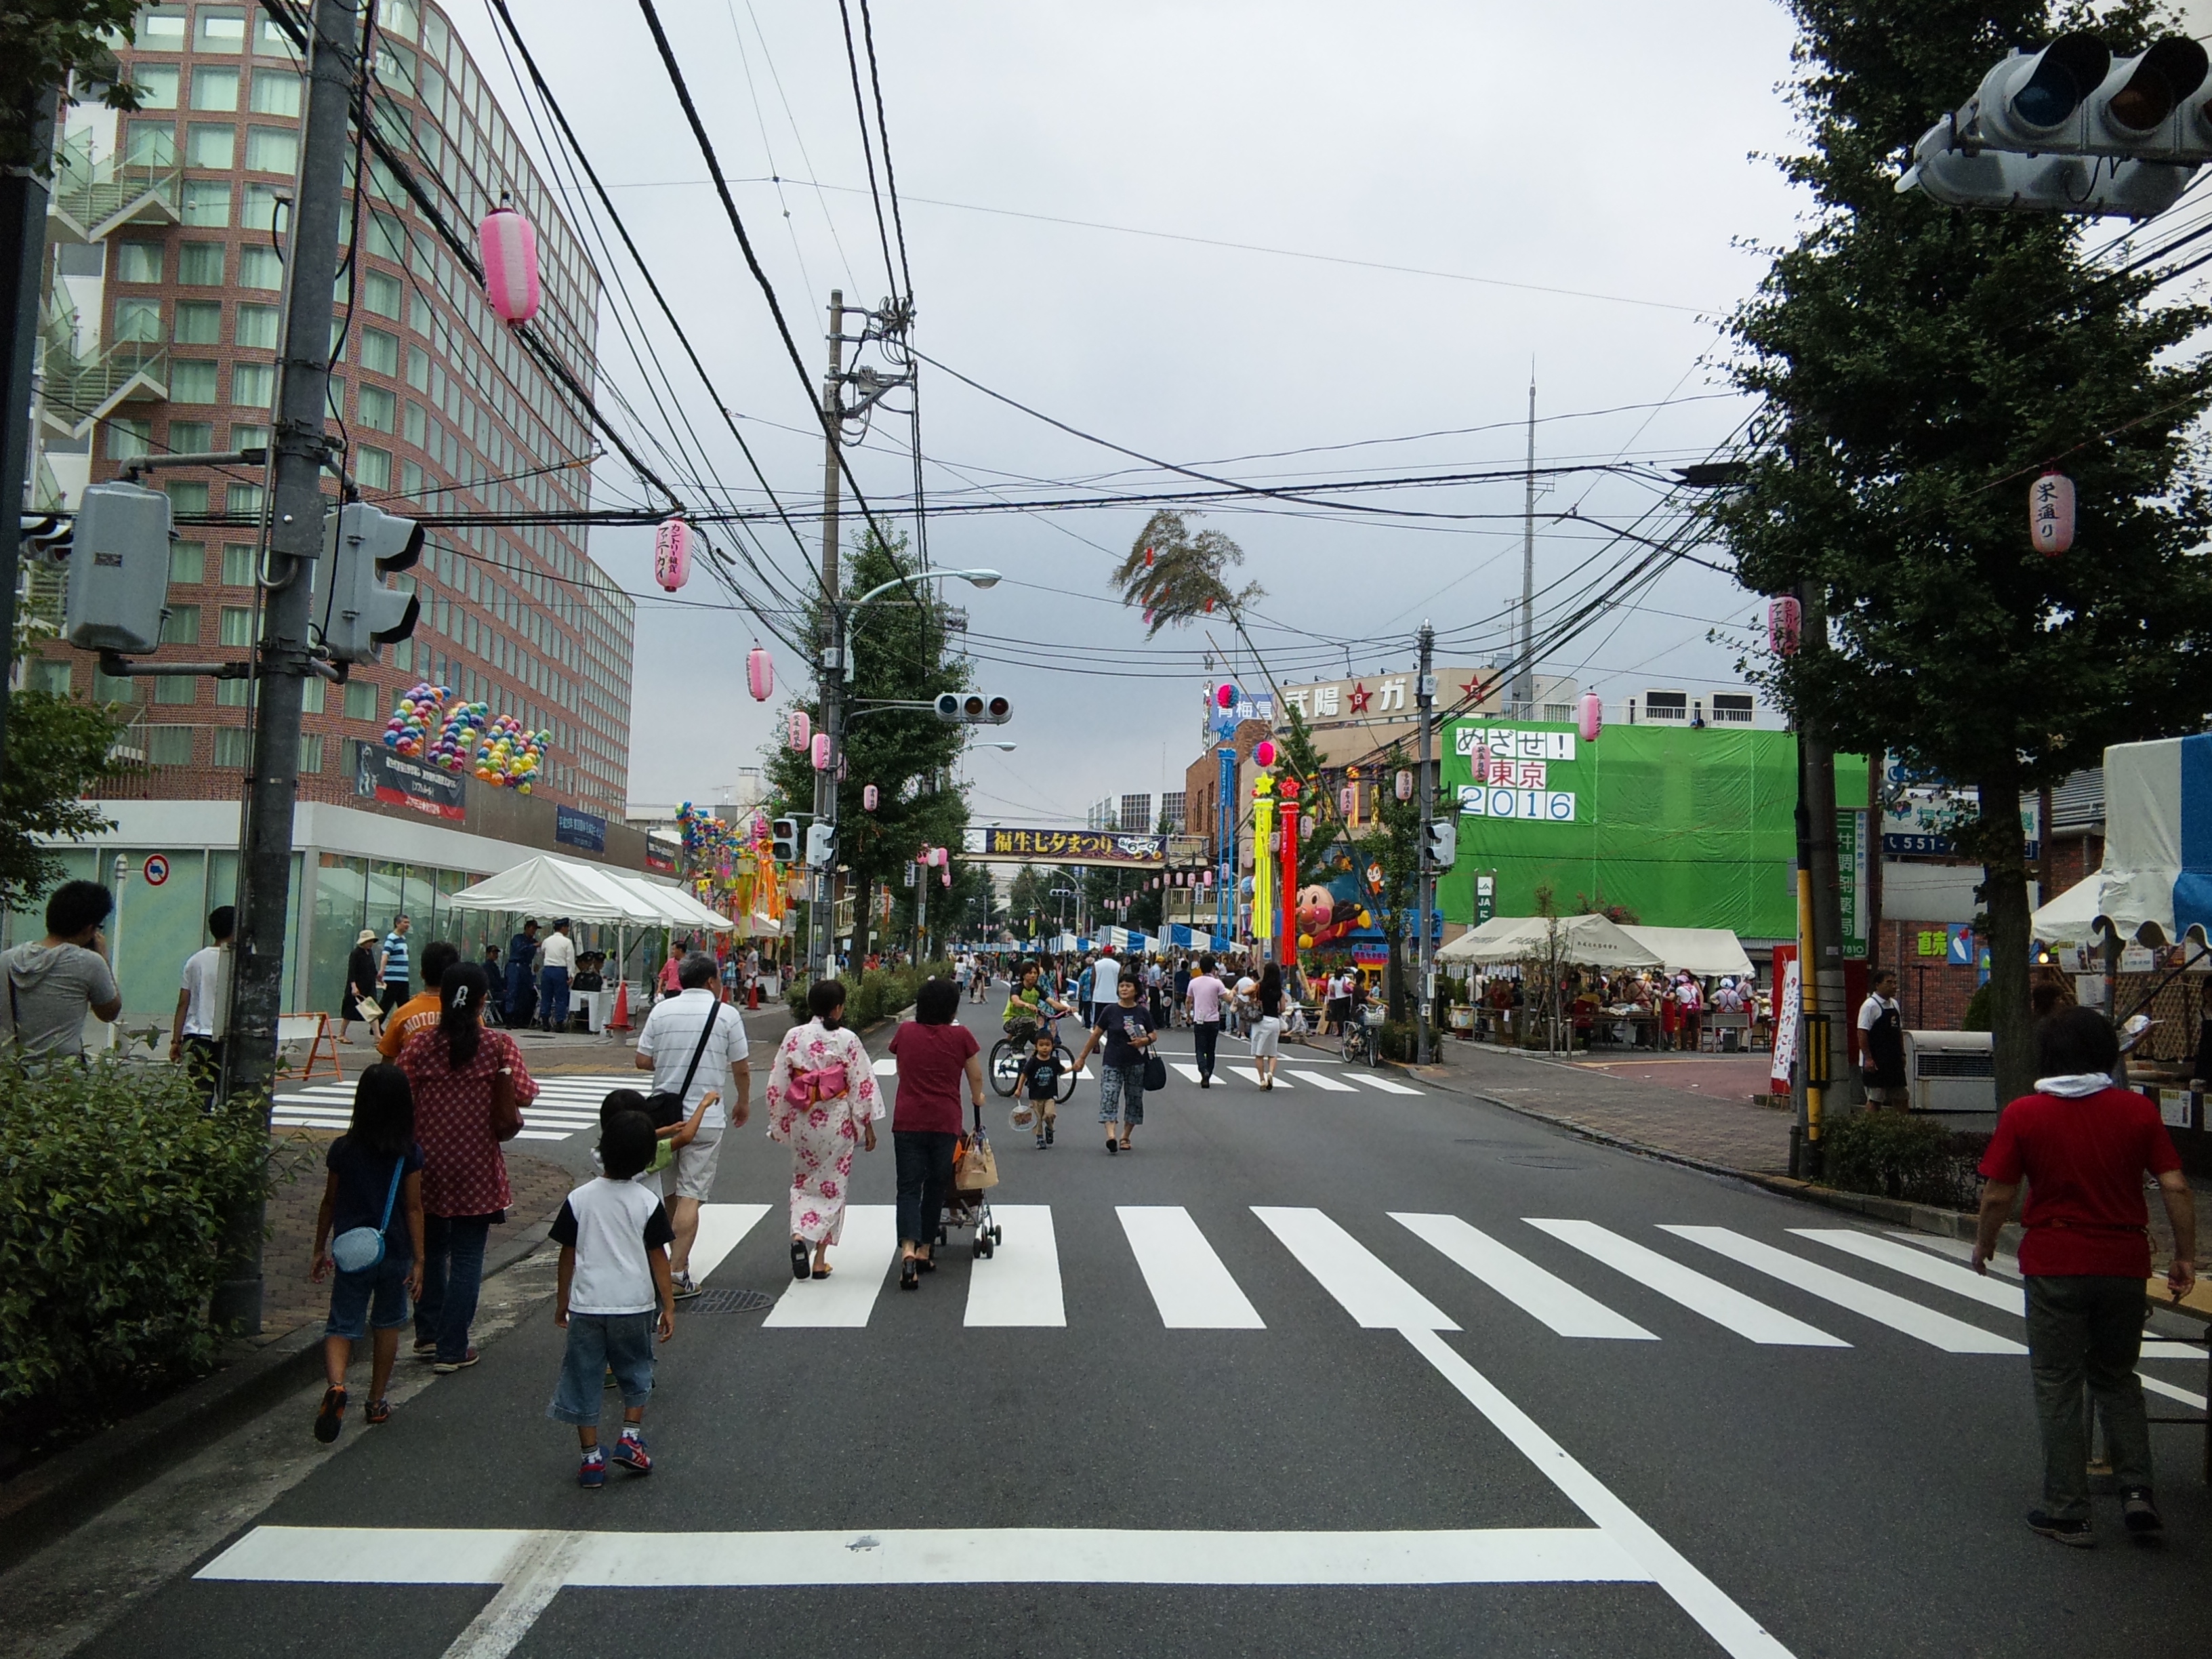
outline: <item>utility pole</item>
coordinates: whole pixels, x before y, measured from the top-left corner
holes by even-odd
[[[1416,908],[1418,934],[1417,966],[1416,1062],[1425,1066],[1433,1060],[1430,1017],[1434,998],[1431,913],[1434,906],[1435,873],[1430,831],[1435,811],[1435,783],[1431,763],[1435,678],[1432,671],[1434,629],[1425,618],[1419,635],[1419,661],[1417,680],[1419,829]]]
[[[46,242],[47,185],[33,167],[0,173],[0,396],[5,396],[4,417],[0,417],[0,635],[9,655],[0,662],[0,761],[4,761],[19,568],[21,513],[27,499],[31,446],[30,414]],[[49,159],[59,89],[51,88],[38,101],[31,131],[33,155]]]
[[[1807,728],[1801,731],[1801,977],[1803,1017],[1799,1065],[1803,1078],[1802,1176],[1816,1180],[1822,1171],[1824,1112],[1835,1068],[1833,1040],[1845,1002],[1833,748],[1825,734]],[[1802,652],[1826,652],[1825,589],[1815,582],[1800,585]]]
[[[1536,387],[1533,370],[1529,386],[1524,507],[1523,581],[1520,623],[1520,665],[1513,699],[1522,705],[1519,718],[1528,719],[1533,712],[1534,684],[1533,649],[1534,550],[1534,511],[1537,491],[1534,469]]]
[[[259,684],[252,769],[245,806],[231,1006],[225,1050],[223,1098],[251,1098],[266,1121],[276,1068],[276,1029],[281,1009],[304,680],[313,671],[308,650],[314,562],[324,552],[326,500],[320,483],[329,453],[325,432],[329,353],[350,108],[359,64],[358,18],[352,0],[315,0],[307,62],[308,94],[299,195],[291,219],[278,403],[272,439],[271,557],[257,665]],[[214,1290],[210,1315],[217,1324],[240,1321],[250,1334],[261,1328],[263,1205],[258,1199],[228,1222],[225,1278]]]
[[[829,368],[823,391],[822,416],[825,444],[825,463],[821,574],[826,635],[817,673],[821,729],[830,738],[830,766],[816,773],[813,823],[836,828],[839,790],[837,770],[842,753],[842,692],[846,640],[841,599],[839,533],[840,477],[838,449],[841,417],[842,291],[833,289],[829,304]],[[816,896],[810,905],[811,955],[816,976],[827,977],[835,945],[835,857],[829,869],[809,872]]]

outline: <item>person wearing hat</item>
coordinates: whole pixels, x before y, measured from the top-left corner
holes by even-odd
[[[539,954],[542,1027],[549,1031],[562,1031],[568,1024],[570,983],[576,963],[576,948],[570,932],[570,919],[564,917],[556,921],[553,933],[544,940]]]
[[[507,975],[502,1001],[509,1026],[520,1026],[530,1023],[535,1006],[534,959],[538,951],[537,933],[539,924],[534,918],[526,918],[519,932],[510,939],[507,954]]]
[[[341,993],[337,1012],[340,1021],[339,1042],[349,1042],[349,1024],[357,1018],[368,1024],[372,1037],[379,1035],[381,1011],[378,1007],[378,965],[375,949],[379,935],[372,929],[363,927],[349,956],[345,982]]]

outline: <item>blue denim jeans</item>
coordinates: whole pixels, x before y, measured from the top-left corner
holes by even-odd
[[[570,971],[565,967],[546,967],[540,969],[540,1016],[550,1030],[559,1030],[564,1029],[568,1019]]]
[[[578,1425],[595,1425],[599,1422],[605,1371],[612,1370],[624,1407],[642,1407],[652,1395],[657,1314],[646,1312],[620,1315],[571,1314],[561,1376],[546,1414],[556,1420]]]
[[[423,1287],[416,1309],[415,1325],[416,1341],[434,1341],[439,1361],[459,1361],[466,1356],[470,1328],[477,1307],[490,1216],[446,1217],[426,1213]]]

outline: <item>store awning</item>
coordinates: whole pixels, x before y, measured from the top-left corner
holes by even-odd
[[[1542,917],[1494,918],[1447,944],[1436,953],[1437,962],[1501,963],[1542,959],[1556,951],[1562,963],[1611,967],[1654,967],[1662,965],[1660,956],[1607,918],[1593,914],[1551,919]]]
[[[628,876],[601,866],[544,855],[523,862],[452,896],[446,902],[462,909],[523,914],[549,920],[564,915],[578,921],[729,931],[733,924],[678,889]]]
[[[2124,939],[2156,945],[2205,939],[2212,924],[2212,735],[2112,745],[2106,750],[2106,837],[2101,869],[2033,912],[2030,927],[2035,938],[2054,945],[2085,945],[2110,930]]]
[[[1662,966],[1673,970],[1685,970],[1701,978],[1731,975],[1750,977],[1754,969],[1734,931],[1723,928],[1667,927],[1623,923],[1622,931],[1659,957]]]

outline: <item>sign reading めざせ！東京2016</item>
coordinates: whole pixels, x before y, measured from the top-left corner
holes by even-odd
[[[1448,722],[1441,748],[1441,798],[1457,805],[1457,852],[1453,869],[1439,878],[1439,903],[1448,921],[1469,923],[1476,917],[1475,872],[1495,871],[1494,913],[1501,917],[1537,915],[1537,889],[1547,886],[1559,911],[1620,905],[1647,925],[1726,927],[1749,939],[1793,937],[1796,916],[1788,873],[1795,855],[1796,757],[1794,736],[1785,732],[1644,725],[1607,726],[1595,742],[1583,742],[1571,726],[1469,719]],[[1837,757],[1838,806],[1864,805],[1864,762]],[[1475,777],[1476,760],[1486,761],[1486,777]]]

